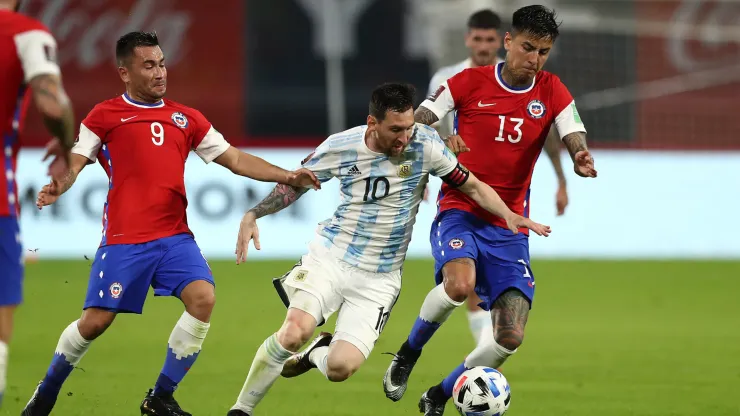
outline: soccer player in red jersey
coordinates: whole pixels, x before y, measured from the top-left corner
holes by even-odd
[[[586,131],[570,93],[557,76],[542,70],[559,31],[554,12],[541,5],[522,7],[514,13],[511,32],[505,35],[506,61],[497,65],[466,69],[441,85],[416,111],[416,120],[431,125],[452,110],[457,110],[459,137],[452,137],[449,146],[455,151],[470,149],[459,155],[459,161],[475,175],[495,189],[513,212],[529,217],[529,188],[534,165],[542,149],[551,126],[555,127],[573,159],[575,172],[582,177],[597,177],[593,159],[586,146]],[[409,376],[424,346],[455,308],[461,305],[473,287],[482,300],[481,306],[492,313],[493,339],[476,347],[463,362],[440,383],[426,391],[421,397],[419,408],[426,415],[442,415],[456,380],[466,369],[477,366],[498,367],[521,346],[534,292],[535,282],[529,263],[528,230],[522,229],[516,234],[506,229],[505,223],[481,209],[476,203],[458,191],[443,184],[438,200],[439,208],[430,236],[435,262],[436,287],[428,294],[409,336],[399,350],[384,377],[384,391],[391,400],[399,400],[406,390]]]
[[[36,20],[18,13],[19,1],[0,0],[0,164],[4,177],[0,182],[0,405],[5,391],[8,347],[12,331],[13,313],[22,300],[23,257],[18,217],[20,210],[15,179],[17,157],[20,146],[19,134],[22,130],[31,97],[42,115],[48,129],[56,138],[50,142],[47,151],[56,156],[50,168],[50,174],[66,171],[70,148],[74,140],[74,118],[70,103],[64,91],[60,77],[60,70],[56,60],[56,41],[43,24]]]
[[[115,48],[119,74],[126,87],[125,93],[95,106],[81,123],[78,140],[73,149],[69,172],[63,180],[54,180],[39,193],[37,204],[41,207],[52,203],[71,186],[85,165],[99,161],[109,179],[109,192],[104,206],[102,240],[91,269],[87,294],[81,318],[71,323],[62,333],[49,369],[22,414],[28,416],[49,415],[62,385],[94,340],[111,325],[117,313],[141,313],[150,285],[156,296],[177,296],[186,308],[170,335],[164,365],[153,389],[147,394],[140,407],[142,414],[162,416],[191,415],[181,409],[172,394],[197,359],[206,336],[215,300],[213,275],[187,224],[184,173],[187,156],[192,149],[205,163],[214,162],[241,176],[300,187],[320,187],[315,175],[305,168],[291,173],[232,147],[201,113],[194,109],[164,98],[167,85],[167,71],[156,33],[133,32],[120,37]]]

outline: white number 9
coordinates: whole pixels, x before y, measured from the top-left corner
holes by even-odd
[[[153,122],[150,127],[151,127],[151,131],[153,136],[151,141],[157,146],[161,146],[164,141],[164,130],[162,125],[158,122]]]

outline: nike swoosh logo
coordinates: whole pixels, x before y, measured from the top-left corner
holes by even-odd
[[[496,105],[496,103],[484,104],[480,101],[479,100],[478,107],[487,107]]]
[[[137,116],[132,116],[134,117],[125,118],[121,118],[121,122],[125,122],[132,119],[136,117],[139,117]]]

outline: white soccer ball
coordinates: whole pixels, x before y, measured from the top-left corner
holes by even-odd
[[[503,416],[509,407],[511,397],[509,384],[505,377],[497,370],[486,367],[475,367],[464,372],[457,380],[453,389],[452,397],[457,410],[464,416],[470,415],[481,416]]]

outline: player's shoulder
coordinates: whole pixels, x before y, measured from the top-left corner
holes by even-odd
[[[542,70],[537,73],[537,78],[535,88],[551,88],[557,86],[561,86],[564,84],[559,77],[555,74],[551,72]]]
[[[367,125],[360,125],[341,132],[330,135],[322,144],[320,147],[324,152],[340,152],[348,150],[353,150],[361,146],[367,129]]]
[[[178,126],[185,127],[193,122],[199,125],[207,125],[209,122],[203,113],[194,108],[173,100],[163,99],[164,105],[161,109],[162,112],[167,113]]]
[[[5,11],[0,13],[0,32],[4,32],[7,35],[16,35],[27,32],[36,31],[42,31],[48,33],[50,33],[49,29],[41,21],[26,15],[19,13]]]
[[[420,123],[416,123],[413,144],[412,148],[416,146],[423,147],[428,147],[441,144],[441,145],[445,145],[444,144],[437,130],[427,125]]]

